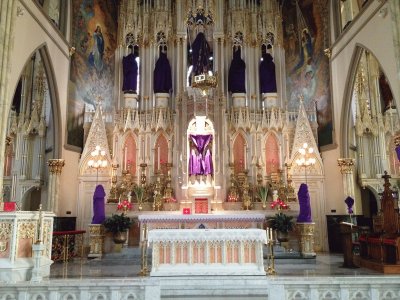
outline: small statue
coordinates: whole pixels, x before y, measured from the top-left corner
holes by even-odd
[[[298,193],[299,204],[300,206],[300,211],[299,215],[297,219],[297,222],[304,223],[308,223],[312,222],[311,213],[310,198],[308,190],[308,186],[306,184],[302,183],[300,186]]]
[[[102,185],[97,185],[93,196],[93,213],[92,224],[101,224],[104,222],[105,218],[105,196],[106,194]]]

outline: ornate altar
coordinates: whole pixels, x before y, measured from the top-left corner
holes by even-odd
[[[196,229],[188,229],[184,230],[176,229],[170,229],[166,230],[153,230],[149,232],[149,237],[148,241],[152,244],[152,267],[150,276],[205,275],[265,275],[265,271],[263,261],[263,245],[268,242],[265,230],[259,229],[206,229],[202,230]]]

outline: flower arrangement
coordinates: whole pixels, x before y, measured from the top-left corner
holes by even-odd
[[[229,194],[227,198],[227,202],[237,202],[238,200],[238,199],[237,195],[231,194]]]
[[[280,212],[281,213],[277,213],[274,217],[271,217],[267,218],[267,220],[269,227],[273,229],[283,233],[287,233],[293,230],[294,226],[293,219],[293,217]]]
[[[174,197],[170,196],[172,197],[168,197],[164,198],[164,202],[167,203],[176,203],[177,201]]]
[[[125,232],[130,228],[132,224],[132,220],[128,217],[124,215],[124,213],[120,214],[122,215],[114,214],[108,218],[107,217],[103,223],[103,224],[107,231],[112,233],[115,234],[119,232]]]
[[[264,208],[266,207],[267,203],[268,191],[268,187],[266,186],[261,186],[257,188],[258,196],[260,199],[262,203]]]
[[[271,203],[270,207],[273,209],[276,207],[279,209],[277,210],[284,210],[289,209],[289,205],[284,202],[280,199],[279,198],[275,200]]]
[[[123,212],[125,212],[132,209],[132,203],[125,199],[125,200],[119,202],[117,206],[117,209],[118,211],[123,210]]]

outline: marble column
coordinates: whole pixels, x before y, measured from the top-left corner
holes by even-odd
[[[392,23],[392,30],[394,46],[395,56],[397,64],[397,68],[398,80],[400,80],[400,28],[398,25],[400,22],[400,2],[397,0],[389,0],[389,7]]]
[[[342,177],[344,189],[344,196],[343,201],[344,201],[346,197],[350,196],[351,197],[355,200],[355,203],[353,209],[353,210],[356,215],[359,211],[361,214],[361,203],[357,203],[360,201],[356,201],[355,197],[354,184],[354,179],[353,172],[355,161],[353,158],[339,158],[338,161],[338,165],[342,174]]]
[[[300,244],[300,251],[302,256],[306,258],[315,257],[316,255],[315,251],[314,250],[314,240],[315,224],[314,222],[308,223],[303,223],[297,222],[296,227],[299,236]]]
[[[19,12],[17,13],[17,7],[18,1],[0,1],[0,10],[1,14],[0,21],[0,51],[1,55],[0,66],[0,114],[1,118],[0,131],[0,165],[3,166],[5,158],[5,142],[6,140],[8,116],[10,111],[10,107],[12,99],[11,94],[14,87],[10,87],[9,82],[9,78],[11,67],[11,61],[10,57],[14,45],[13,41],[14,35],[14,26],[17,15],[19,16],[23,15],[23,9],[19,7]],[[3,190],[3,180],[4,168],[0,168],[0,190]]]
[[[88,256],[90,258],[101,258],[103,255],[104,244],[105,230],[103,225],[101,224],[90,224],[89,227],[89,240],[90,248]]]
[[[47,210],[54,212],[57,216],[58,214],[59,191],[59,182],[62,169],[65,164],[65,163],[64,159],[49,159],[48,163],[50,174],[49,174],[48,197],[49,200]]]

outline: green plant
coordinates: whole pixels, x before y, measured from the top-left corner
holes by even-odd
[[[268,226],[271,228],[278,231],[285,233],[287,233],[293,230],[294,226],[293,217],[287,215],[283,213],[278,213],[273,217],[267,218]]]
[[[266,186],[259,186],[257,192],[258,192],[258,196],[263,204],[265,205],[267,203],[268,191],[268,187]]]
[[[103,226],[107,229],[106,230],[114,234],[120,232],[125,232],[130,228],[132,224],[132,220],[123,213],[119,215],[118,214],[114,214],[110,217],[105,219],[106,220],[103,222]]]
[[[140,204],[143,202],[144,194],[145,191],[143,187],[136,185],[133,189],[134,192],[136,197],[137,203]]]

